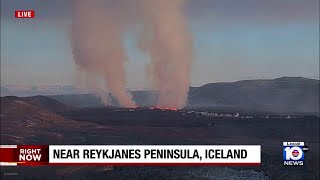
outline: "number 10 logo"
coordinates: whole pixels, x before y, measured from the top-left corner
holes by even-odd
[[[283,148],[284,152],[283,151],[284,160],[294,160],[292,161],[304,160],[304,153],[302,149],[302,147],[296,146],[288,146]]]

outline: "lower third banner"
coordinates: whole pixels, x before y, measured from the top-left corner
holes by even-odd
[[[261,145],[0,145],[0,166],[28,166],[51,165],[66,165],[77,166],[81,165],[85,166],[96,165],[134,166],[138,165],[147,166],[171,166],[198,165],[207,166],[211,165],[230,166],[256,166],[261,164]]]

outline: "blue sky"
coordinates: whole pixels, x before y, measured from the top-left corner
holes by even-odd
[[[190,28],[193,34],[194,42],[194,61],[192,69],[192,85],[197,86],[210,82],[233,81],[244,79],[267,78],[274,78],[284,76],[301,76],[315,78],[319,76],[319,1],[315,0],[300,1],[296,0],[272,0],[268,1],[258,0],[254,1],[250,0],[200,0],[194,1],[188,0],[186,14]],[[58,1],[16,0],[11,1],[5,0],[1,3],[1,81],[2,85],[15,84],[31,85],[46,84],[72,84],[76,80],[75,68],[68,37],[68,30],[70,1]],[[124,36],[124,40],[129,59],[127,64],[128,88],[142,88],[147,86],[146,75],[144,71],[148,59],[135,47],[136,37],[134,29],[129,29]],[[15,9],[34,9],[36,13],[36,18],[31,20],[21,19],[14,19],[13,15]],[[121,0],[121,3],[129,3],[130,1]]]

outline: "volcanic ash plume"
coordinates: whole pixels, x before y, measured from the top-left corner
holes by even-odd
[[[192,60],[192,36],[187,27],[186,18],[183,13],[183,9],[185,0],[141,0],[144,14],[144,22],[145,32],[140,43],[140,48],[148,53],[151,59],[150,70],[152,77],[152,81],[155,88],[159,89],[158,106],[162,107],[181,108],[185,105],[189,88],[190,80],[190,71]]]
[[[104,84],[103,92],[108,91],[116,98],[120,106],[127,107],[134,107],[135,105],[125,90],[125,85],[126,81],[125,76],[125,63],[127,58],[123,49],[121,36],[123,28],[119,21],[117,21],[117,14],[111,11],[106,10],[103,0],[94,0],[90,1],[86,0],[74,0],[74,11],[71,29],[71,41],[74,58],[76,63],[80,69],[90,76],[93,76],[88,79],[101,79]],[[101,97],[103,101],[108,101],[106,94],[99,97]],[[92,82],[90,86],[98,86],[97,83]],[[91,87],[91,89],[100,89],[96,87]]]

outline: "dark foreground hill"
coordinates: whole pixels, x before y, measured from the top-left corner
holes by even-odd
[[[31,105],[43,108],[53,112],[59,112],[68,110],[70,107],[71,109],[73,108],[66,105],[61,102],[51,98],[44,96],[39,95],[37,96],[27,97],[23,97],[11,96],[1,97],[1,103],[6,109],[10,103],[15,103],[20,102],[20,106],[28,104]]]
[[[63,143],[61,140],[63,137],[60,132],[73,130],[76,131],[84,131],[89,130],[98,126],[89,122],[80,122],[69,119],[59,114],[55,113],[65,108],[64,111],[71,110],[67,106],[51,98],[39,96],[38,97],[22,98],[12,96],[8,97],[1,97],[1,144],[35,144],[49,142]],[[42,139],[41,143],[40,139]],[[46,139],[46,141],[42,140]]]
[[[248,80],[224,83],[213,83],[198,87],[191,87],[189,92],[188,103],[187,107],[196,108],[206,108],[210,107],[215,108],[220,107],[235,109],[253,110],[274,112],[281,113],[293,112],[296,113],[319,113],[319,80],[310,79],[299,77],[285,77],[269,80]],[[49,96],[70,106],[81,107],[99,107],[103,106],[98,97],[88,94],[83,95],[63,95]],[[135,91],[131,93],[136,103],[141,106],[151,106],[155,104],[156,100],[156,91]]]

